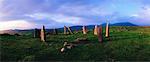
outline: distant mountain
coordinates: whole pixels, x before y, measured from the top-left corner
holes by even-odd
[[[134,24],[133,24],[129,22],[123,22],[119,23],[109,24],[111,26],[139,26]],[[105,23],[103,24],[102,25],[102,26],[106,26],[106,23]]]
[[[17,33],[20,34],[27,32],[33,32],[33,29],[22,30],[16,29],[14,30],[6,30],[0,31],[0,35],[1,34],[7,33],[13,35]]]
[[[109,24],[109,26],[139,26],[134,24],[133,24],[129,22],[123,22],[121,23]],[[82,29],[82,26],[71,26],[70,28],[73,30],[77,29],[80,30]],[[95,25],[87,25],[87,27],[86,25],[87,29],[94,29]],[[106,26],[106,23],[100,25],[104,26],[102,27]],[[98,26],[99,26],[99,25],[98,24]],[[62,27],[62,29],[63,29],[63,28]]]
[[[6,33],[13,34],[18,33],[18,31],[10,30],[2,30],[4,31],[0,31],[0,34]]]
[[[27,32],[33,33],[34,29],[22,30],[16,29],[14,30],[8,30],[0,31],[0,34],[7,33],[11,34],[20,33],[18,34],[22,33]],[[128,22],[123,22],[121,23],[109,24],[111,26],[139,26]],[[73,26],[69,27],[71,28],[71,30],[75,31],[82,30],[82,26],[78,25],[79,26]],[[86,25],[87,29],[94,29],[94,26],[96,25],[87,25],[87,27]],[[63,28],[58,28],[57,27],[58,31],[63,32],[64,28],[62,27]],[[46,32],[53,32],[53,29],[46,29]],[[106,23],[100,25],[104,26],[102,27],[106,26]]]
[[[112,24],[109,26],[139,26],[134,24],[133,24],[129,22],[121,22],[123,23],[118,23]]]
[[[122,23],[109,24],[109,26],[139,26],[134,24],[133,24],[129,22],[120,22]],[[71,26],[70,28],[73,30],[82,30],[82,26]],[[94,29],[95,25],[87,25],[87,27],[86,25],[87,29]],[[102,24],[101,24],[104,28],[106,25],[106,23]],[[63,31],[63,28],[58,28],[62,30],[60,31]],[[99,24],[98,26],[100,26]]]

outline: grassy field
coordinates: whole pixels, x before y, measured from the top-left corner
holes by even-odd
[[[79,32],[72,35],[64,35],[61,33],[58,34],[60,35],[47,35],[47,46],[45,43],[41,42],[39,38],[33,38],[32,34],[30,33],[26,33],[29,35],[15,36],[0,36],[0,42],[1,52],[0,57],[1,55],[1,61],[150,61],[150,27],[117,27],[113,26],[115,27],[110,27],[110,38],[109,42],[108,39],[104,38],[104,42],[103,43],[99,43],[97,37],[98,36],[93,35],[93,30],[91,30],[85,35],[82,34],[82,32]],[[61,53],[60,50],[63,46],[64,41],[71,42],[78,38],[88,38],[86,39],[90,40],[90,44],[81,45],[74,48],[65,52],[66,53]],[[103,28],[103,37],[105,33],[105,28]]]

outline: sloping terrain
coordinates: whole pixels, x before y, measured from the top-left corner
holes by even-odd
[[[40,39],[41,38],[33,38],[33,34],[30,33],[32,32],[27,32],[25,33],[30,35],[15,36],[11,35],[12,36],[6,35],[8,36],[0,36],[1,57],[1,61],[150,61],[150,27],[132,27],[112,26],[114,27],[110,27],[110,40],[104,37],[105,32],[105,28],[103,26],[103,35],[104,39],[103,43],[99,43],[97,37],[98,36],[93,35],[93,29],[89,30],[88,34],[84,35],[83,35],[81,31],[77,32],[73,32],[75,33],[71,35],[65,35],[62,33],[57,34],[59,35],[47,35],[47,42],[45,43],[41,42]],[[86,44],[75,47],[63,53],[60,52],[60,50],[63,46],[64,41],[69,42],[74,42],[75,38],[76,40],[78,38],[86,38],[91,42],[88,44]]]

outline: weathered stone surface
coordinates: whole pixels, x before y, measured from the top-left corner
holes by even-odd
[[[68,27],[64,26],[64,34],[73,34],[72,29],[71,31],[70,27]]]
[[[64,46],[68,45],[67,44],[67,42],[64,42]]]
[[[67,28],[68,27],[64,26],[64,34],[67,34]]]
[[[94,30],[94,35],[98,35],[98,26],[96,24]]]
[[[36,28],[34,30],[34,38],[39,38],[40,36],[40,30]]]
[[[88,38],[78,38],[72,42],[68,43],[69,42],[64,42],[64,44],[60,51],[63,52],[64,52],[77,46],[87,44],[90,42],[86,39]]]
[[[43,27],[42,26],[40,37],[41,37],[41,41],[45,42],[46,40],[45,28],[44,24]]]
[[[98,40],[101,44],[103,41],[102,30],[102,26],[99,26],[98,29]]]
[[[60,51],[63,53],[64,52],[68,50],[73,48],[73,44],[65,42],[64,43],[64,44]]]
[[[62,47],[64,48],[60,48],[62,49],[60,50],[62,53],[66,51],[66,48]]]
[[[71,31],[70,27],[67,27],[70,34],[73,34],[72,29]]]
[[[82,27],[83,34],[87,34],[87,30],[85,26]]]
[[[109,37],[109,23],[107,22],[106,26],[106,30],[105,37]]]

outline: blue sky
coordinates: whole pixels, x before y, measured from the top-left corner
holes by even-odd
[[[111,23],[128,22],[132,22],[131,23],[143,26],[150,26],[150,0],[0,0],[0,30],[13,29],[24,29],[39,28],[43,25],[45,25],[47,29],[48,28],[54,28],[63,27],[64,25],[68,26],[79,25],[83,25],[100,24],[104,23],[107,21],[109,21]]]

